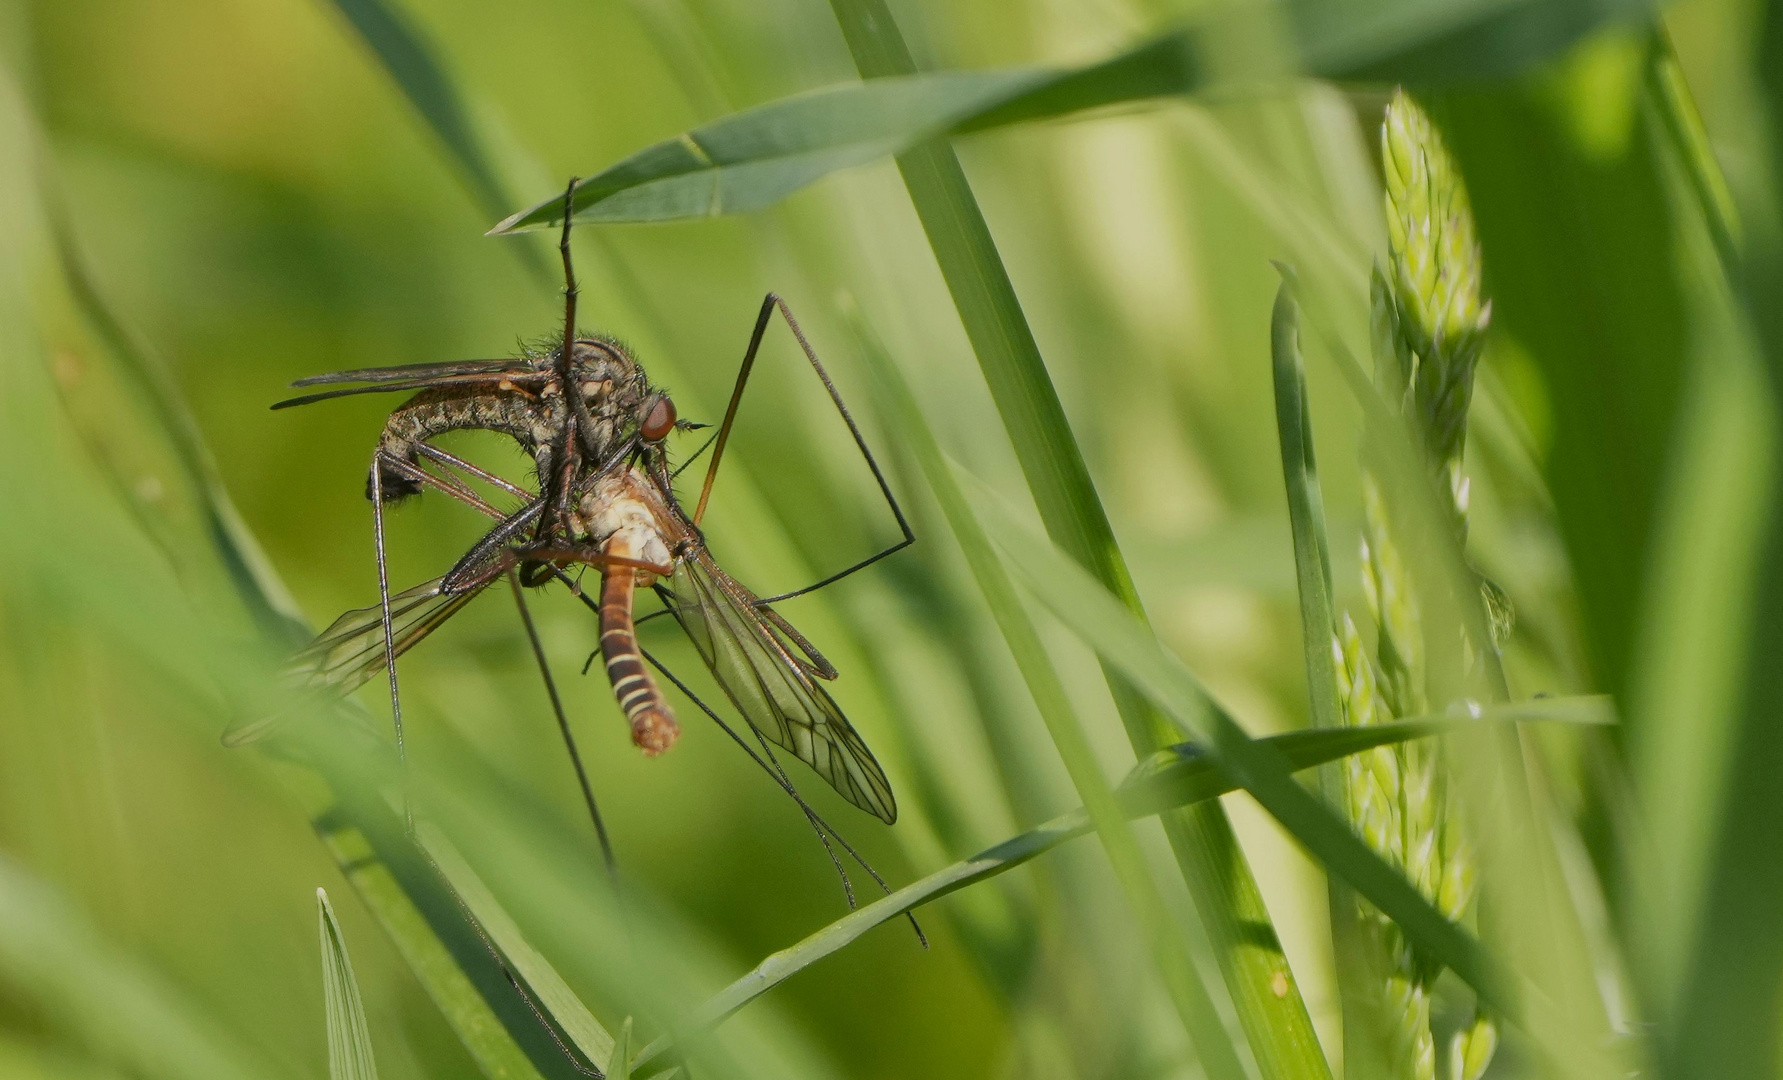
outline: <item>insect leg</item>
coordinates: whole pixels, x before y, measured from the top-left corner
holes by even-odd
[[[384,456],[381,451],[375,454],[370,478],[374,524],[374,540],[380,600],[380,614],[385,650],[385,665],[387,669],[399,766],[403,773],[403,798],[405,822],[411,834],[414,828],[412,809],[407,793],[406,759],[391,612],[384,530],[381,466]]]
[[[609,873],[616,873],[616,865],[609,837],[597,805],[593,790],[579,753],[540,639],[530,613],[517,573],[510,566],[507,573],[527,636],[536,660],[561,733],[601,847]]]
[[[517,497],[528,499],[532,498],[532,493],[467,461],[425,442],[417,443],[417,449],[432,460],[476,477]]]
[[[861,561],[806,587],[759,600],[758,604],[772,603],[813,592],[861,570],[913,543],[915,536],[863,435],[842,397],[784,300],[775,293],[767,293],[762,304],[723,420],[714,441],[712,457],[693,517],[696,526],[703,516],[722,456],[762,340],[774,311],[778,310],[825,388],[869,468],[901,531],[901,540]]]
[[[842,882],[849,907],[854,910],[856,903],[851,881],[830,843],[830,837],[864,870],[885,893],[891,893],[890,886],[841,833],[804,800],[781,766],[776,755],[758,731],[754,733],[767,758],[760,754],[680,679],[650,653],[640,649],[641,654],[667,679],[728,735],[792,799],[807,819],[825,848]],[[927,937],[912,912],[905,913],[923,948],[928,948]]]

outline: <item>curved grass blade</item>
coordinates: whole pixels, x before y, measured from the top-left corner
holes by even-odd
[[[325,890],[320,887],[316,890],[329,1053],[330,1080],[377,1080],[377,1071],[361,997],[341,930]]]
[[[679,1029],[683,1036],[716,1024],[811,964],[841,950],[875,927],[940,898],[1011,870],[1058,846],[1096,830],[1086,810],[1079,808],[926,876],[846,916],[788,948],[772,954],[709,1001]],[[1596,725],[1615,722],[1608,697],[1550,698],[1520,706],[1499,706],[1465,719],[1430,717],[1334,731],[1299,731],[1258,740],[1279,753],[1291,771],[1313,768],[1371,748],[1411,739],[1435,736],[1482,722],[1553,722]],[[1116,791],[1122,814],[1135,819],[1218,797],[1238,789],[1209,757],[1192,744],[1181,744],[1159,752],[1134,767]],[[667,1037],[651,1042],[632,1063],[638,1070],[670,1049]]]
[[[896,65],[875,69],[880,78],[818,89],[744,110],[646,148],[582,182],[572,202],[577,222],[662,221],[759,210],[828,174],[909,150],[930,139],[1080,113],[1107,106],[1209,90],[1212,74],[1198,56],[1219,41],[1224,28],[1206,18],[1099,62],[1074,69],[1015,69],[925,73]],[[1367,5],[1349,0],[1302,0],[1288,7],[1303,71],[1316,76],[1377,81],[1446,82],[1511,73],[1555,54],[1606,20],[1631,18],[1650,8],[1649,0],[1449,0],[1443,4],[1402,0]],[[551,227],[561,222],[562,196],[554,194],[502,220],[490,232],[503,234]],[[369,4],[371,0],[337,0],[343,7]]]

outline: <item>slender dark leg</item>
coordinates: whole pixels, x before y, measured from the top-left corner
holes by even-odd
[[[714,449],[693,517],[696,526],[702,518],[748,379],[773,312],[778,309],[825,388],[853,437],[902,533],[902,539],[878,553],[804,588],[758,600],[757,604],[769,604],[813,592],[861,570],[913,543],[915,538],[910,526],[846,404],[784,300],[773,292],[764,298],[723,420],[714,441]]]
[[[573,210],[573,197],[579,178],[571,177],[564,194],[563,220],[559,246],[565,277],[565,313],[560,374],[566,381],[565,392],[569,392],[568,382],[573,351],[577,306],[579,290],[573,271],[571,240],[571,221]]]
[[[609,872],[616,873],[616,864],[609,837],[597,805],[594,793],[576,744],[540,639],[530,613],[517,573],[510,567],[507,573],[527,636],[536,660],[571,762],[575,772]]]
[[[403,802],[406,827],[412,835],[414,829],[412,807],[407,788],[406,757],[390,602],[383,516],[381,473],[381,459],[385,456],[380,452],[375,454],[371,474],[375,553],[380,597],[380,613],[399,767],[402,771]]]
[[[850,879],[831,846],[830,837],[888,894],[892,891],[887,882],[842,835],[803,799],[780,764],[771,747],[755,729],[751,728],[765,756],[759,754],[725,721],[683,682],[652,655],[640,648],[640,653],[669,681],[687,697],[749,755],[751,759],[769,775],[796,804],[817,834],[841,879],[850,910],[857,906]],[[923,948],[929,947],[926,936],[912,913],[905,912]]]
[[[418,450],[433,460],[474,476],[517,497],[529,500],[533,498],[533,494],[520,487],[473,464],[430,444],[424,442],[417,445]]]

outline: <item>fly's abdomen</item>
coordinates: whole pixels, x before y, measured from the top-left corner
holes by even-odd
[[[646,668],[637,644],[633,616],[633,600],[638,570],[622,566],[608,569],[603,576],[600,604],[600,644],[603,660],[617,700],[631,726],[633,742],[649,757],[668,750],[679,735],[679,726],[658,687]]]

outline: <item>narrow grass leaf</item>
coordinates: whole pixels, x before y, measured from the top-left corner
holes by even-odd
[[[814,90],[745,110],[643,149],[582,182],[572,200],[573,219],[581,223],[658,221],[756,211],[833,172],[904,152],[930,139],[1080,113],[1107,106],[1202,92],[1210,88],[1211,69],[1198,58],[1219,42],[1225,28],[1206,17],[1099,62],[1074,69],[1033,69],[916,73],[912,69],[878,69],[879,78]],[[1449,81],[1514,72],[1556,53],[1607,20],[1633,18],[1651,7],[1647,0],[1452,0],[1432,4],[1419,0],[1300,0],[1288,10],[1304,71],[1317,76],[1382,81]],[[562,196],[552,194],[494,226],[497,234],[549,227],[561,221]],[[413,48],[399,48],[386,64],[412,66]],[[1255,17],[1239,11],[1214,17],[1223,21]],[[337,0],[343,7],[374,6],[366,0]],[[425,115],[428,107],[411,91]]]
[[[849,945],[874,928],[926,904],[1017,867],[1096,828],[1081,807],[930,874],[850,914],[769,957],[710,1000],[680,1029],[684,1035],[716,1024],[792,976]],[[1293,732],[1258,740],[1280,754],[1287,768],[1296,771],[1317,767],[1354,753],[1410,739],[1438,736],[1481,723],[1540,722],[1598,725],[1615,722],[1607,697],[1550,698],[1524,705],[1488,708],[1478,718],[1424,717],[1361,728]],[[1217,798],[1238,788],[1213,761],[1194,744],[1182,744],[1158,752],[1135,766],[1116,791],[1123,815],[1134,819]],[[656,1058],[670,1046],[666,1038],[650,1043],[633,1062],[639,1068]]]
[[[1271,333],[1272,368],[1278,436],[1292,532],[1301,622],[1302,646],[1311,715],[1315,727],[1333,729],[1342,726],[1332,648],[1336,627],[1328,542],[1314,450],[1304,367],[1299,345],[1298,306],[1293,294],[1291,270],[1280,266],[1284,278],[1272,310]]]
[[[1047,530],[1064,549],[1141,619],[1143,609],[1103,506],[990,231],[953,149],[939,138],[918,145],[897,157],[899,169]],[[1229,995],[1265,1080],[1327,1080],[1331,1071],[1253,875],[1222,805],[1209,803],[1163,816],[1163,826],[1180,872],[1212,944]],[[862,77],[868,79],[915,74],[915,62],[884,0],[832,0],[832,7]],[[1142,756],[1174,741],[1170,726],[1104,657],[1103,668],[1116,709],[1134,754]]]
[[[631,1048],[633,1029],[633,1019],[628,1016],[623,1022],[617,1037],[613,1042],[606,1069],[607,1080],[631,1080]]]
[[[995,493],[967,473],[959,471],[990,534],[1033,595],[1081,639],[1127,676],[1200,743],[1208,754],[1332,872],[1340,875],[1402,926],[1419,947],[1453,970],[1495,1007],[1512,1016],[1521,1016],[1513,978],[1463,929],[1443,917],[1406,879],[1366,846],[1334,812],[1290,778],[1288,764],[1271,745],[1251,740],[1230,716],[1211,699],[1182,664],[1110,594],[1059,551],[1019,521]]]
[[[1726,648],[1738,648],[1744,664],[1739,710],[1725,739],[1728,766],[1705,779],[1723,788],[1713,812],[1719,827],[1708,843],[1711,855],[1699,886],[1703,898],[1687,941],[1690,969],[1673,993],[1682,1006],[1664,1023],[1661,1061],[1671,1075],[1758,1075],[1774,1070],[1780,1048],[1776,1017],[1765,1003],[1776,1000],[1783,971],[1783,933],[1775,916],[1775,899],[1783,888],[1783,808],[1775,794],[1777,763],[1783,759],[1783,670],[1777,662],[1783,639],[1783,477],[1773,459],[1766,519],[1750,589],[1752,617],[1731,630]],[[1783,5],[1766,3],[1757,32],[1756,82],[1761,91],[1764,156],[1763,179],[1752,178],[1742,188],[1741,215],[1748,231],[1736,278],[1744,305],[1740,315],[1756,341],[1768,387],[1767,407],[1772,425],[1783,402],[1783,277],[1783,208],[1776,193],[1783,169]]]
[[[377,1080],[377,1070],[363,1005],[342,932],[325,890],[319,887],[316,892],[317,900],[330,1076],[331,1080]]]
[[[879,385],[878,399],[886,402],[936,497],[1060,755],[1109,856],[1119,882],[1203,1068],[1212,1077],[1239,1080],[1246,1074],[1178,930],[1170,920],[1160,891],[1125,820],[1055,666],[1030,619],[1015,586],[966,501],[907,383],[862,321],[858,327]]]
[[[506,200],[495,170],[479,140],[466,105],[455,84],[418,31],[386,0],[332,0],[334,8],[346,19],[447,150],[481,208],[498,212]]]

